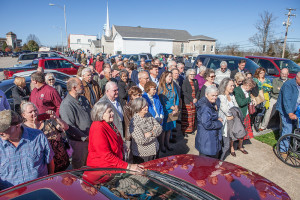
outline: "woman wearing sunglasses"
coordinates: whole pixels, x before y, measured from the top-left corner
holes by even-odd
[[[48,85],[56,89],[60,96],[61,97],[63,98],[64,97],[64,93],[62,88],[61,85],[57,84],[56,83],[56,79],[53,73],[47,73],[45,77],[45,80]]]
[[[207,87],[213,85],[217,87],[220,86],[214,82],[215,80],[216,74],[215,76],[215,71],[212,69],[208,69],[210,68],[206,69],[205,74],[204,72],[204,77],[206,81],[202,88],[201,87],[200,98],[201,98],[205,96],[205,91]]]

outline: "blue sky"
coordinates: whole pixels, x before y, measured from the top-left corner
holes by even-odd
[[[215,38],[222,44],[239,44],[243,49],[252,47],[248,40],[256,31],[254,25],[259,19],[259,14],[266,10],[274,14],[277,18],[274,24],[275,37],[284,37],[285,28],[281,23],[287,19],[286,13],[288,12],[285,8],[296,8],[297,10],[293,12],[298,17],[292,17],[292,24],[289,29],[289,33],[288,38],[297,38],[289,40],[300,41],[300,0],[184,0],[109,0],[110,23],[116,25],[149,27],[154,28],[158,28],[181,29],[186,30],[193,35],[204,35]],[[95,35],[101,33],[106,20],[106,0],[7,0],[0,0],[0,37],[4,37],[7,32],[12,31],[25,42],[28,34],[35,34],[44,45],[52,45],[61,44],[61,33],[58,27],[64,28],[64,21],[63,10],[59,7],[47,5],[50,3],[61,5],[66,5],[68,29],[68,33]],[[300,42],[294,43],[296,49],[300,49]],[[65,38],[65,31],[62,36]]]

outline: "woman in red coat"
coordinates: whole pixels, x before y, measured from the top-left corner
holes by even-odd
[[[135,171],[142,171],[143,167],[139,165],[135,164],[129,164],[123,160],[123,141],[121,136],[116,127],[113,123],[113,118],[114,114],[109,102],[97,102],[94,106],[91,112],[91,118],[93,122],[90,129],[89,136],[88,156],[87,161],[87,166],[93,167],[108,168],[114,168],[127,169]]]

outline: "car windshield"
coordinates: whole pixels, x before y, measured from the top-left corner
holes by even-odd
[[[200,188],[173,176],[149,170],[144,172],[143,174],[139,174],[128,171],[120,171],[120,169],[90,169],[86,170],[82,170],[69,173],[77,177],[82,181],[81,186],[84,191],[95,195],[99,192],[101,193],[110,199],[181,199],[219,199]]]
[[[226,58],[222,59],[218,58],[210,58],[208,63],[207,66],[207,67],[212,69],[215,70],[219,68],[220,68],[220,64],[222,61],[226,61],[227,63],[227,67],[232,71],[237,69],[238,68],[238,64],[241,59],[231,58]],[[253,74],[254,74],[257,68],[259,68],[259,66],[252,61],[253,60],[247,59],[245,57],[246,63],[245,69]],[[203,61],[201,62],[204,62],[204,59],[200,59],[202,58],[200,56],[197,60],[199,59]]]
[[[288,68],[290,73],[298,73],[300,70],[300,66],[298,65],[294,62],[290,60],[274,60],[274,61],[280,69],[287,68]]]

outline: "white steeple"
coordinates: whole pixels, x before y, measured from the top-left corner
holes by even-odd
[[[107,1],[107,17],[106,22],[105,35],[106,37],[110,37],[111,36],[111,32],[109,20],[109,15],[108,4],[108,0]]]

